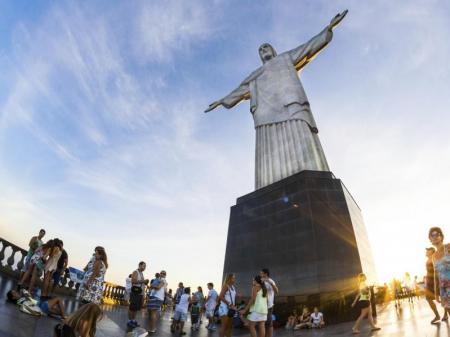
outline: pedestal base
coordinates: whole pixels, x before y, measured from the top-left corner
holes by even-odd
[[[377,281],[370,247],[360,209],[341,181],[335,178],[331,172],[311,171],[304,171],[238,198],[236,205],[231,208],[224,268],[224,274],[231,272],[236,274],[239,293],[249,297],[253,277],[263,268],[268,268],[280,289],[276,303],[285,302],[287,309],[300,303],[314,305],[327,306],[334,301],[341,301],[354,291],[356,276],[363,271],[367,275],[369,284]]]

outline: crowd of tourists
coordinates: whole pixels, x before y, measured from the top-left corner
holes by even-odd
[[[126,280],[126,298],[129,302],[127,326],[133,336],[145,336],[149,333],[155,334],[158,321],[162,311],[173,308],[173,315],[170,330],[176,335],[184,335],[185,324],[190,315],[191,330],[198,330],[204,316],[207,320],[206,329],[213,331],[217,329],[216,325],[220,320],[219,337],[231,337],[233,328],[239,325],[248,327],[251,337],[272,337],[274,297],[280,291],[271,277],[269,270],[265,268],[252,279],[251,296],[247,303],[241,301],[237,304],[236,276],[228,273],[219,293],[214,288],[214,284],[210,282],[207,286],[208,291],[205,296],[200,285],[194,293],[180,281],[174,294],[168,287],[166,270],[161,270],[150,280],[144,277],[146,263],[142,261]],[[96,247],[85,268],[83,279],[79,287],[77,296],[81,304],[77,310],[66,318],[64,302],[53,293],[66,269],[68,264],[68,255],[64,248],[62,240],[55,238],[44,242],[45,230],[41,229],[38,234],[30,239],[28,251],[21,272],[17,288],[7,292],[7,300],[21,306],[22,311],[32,314],[43,313],[61,320],[54,328],[54,337],[95,337],[96,325],[103,315],[100,305],[102,301],[104,277],[108,266],[106,250],[102,247]],[[448,320],[450,312],[450,244],[444,244],[444,235],[440,227],[434,227],[429,230],[429,239],[433,247],[426,248],[426,258],[425,297],[435,315],[431,323],[435,324]],[[379,330],[373,317],[371,292],[364,274],[358,274],[357,294],[351,305],[359,311],[359,315],[352,329],[352,334],[359,334],[362,321],[366,317],[372,331]],[[288,319],[286,327],[294,330],[306,328],[323,328],[325,324],[324,316],[316,306],[312,313],[305,306],[300,316],[294,312]],[[147,308],[150,328],[148,332],[139,327],[136,317],[145,304]],[[435,301],[441,304],[444,310],[441,317]]]

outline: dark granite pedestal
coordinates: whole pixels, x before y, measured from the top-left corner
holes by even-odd
[[[294,308],[300,309],[301,305],[320,306],[322,311],[327,311],[335,317],[335,322],[354,318],[348,302],[352,299],[357,274],[365,272],[371,284],[377,280],[369,243],[360,209],[342,182],[334,177],[331,172],[303,171],[297,174],[238,198],[236,205],[231,208],[224,268],[224,275],[230,272],[236,273],[238,292],[244,296],[249,296],[253,276],[263,267],[269,268],[280,289],[275,308],[281,318]]]

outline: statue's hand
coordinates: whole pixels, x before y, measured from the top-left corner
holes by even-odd
[[[222,103],[219,99],[219,101],[216,101],[210,104],[208,108],[204,111],[206,113],[213,110],[219,106],[223,104]]]
[[[329,29],[333,29],[334,28],[341,22],[348,12],[348,10],[344,10],[343,12],[336,15],[331,21],[329,25]]]

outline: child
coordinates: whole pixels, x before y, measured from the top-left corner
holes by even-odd
[[[189,304],[191,303],[190,294],[190,288],[188,287],[184,288],[184,292],[181,296],[178,304],[176,305],[172,324],[171,325],[171,332],[176,332],[178,329],[181,336],[186,334],[183,330],[184,324],[187,319],[187,315]]]
[[[198,298],[195,296],[193,296],[191,302],[192,300],[191,311],[191,325],[192,323],[191,329],[197,331],[199,330],[199,319],[201,307],[199,303]]]

